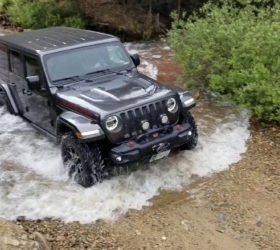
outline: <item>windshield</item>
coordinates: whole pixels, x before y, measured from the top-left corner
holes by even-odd
[[[132,61],[122,45],[118,42],[108,43],[83,47],[75,49],[67,50],[51,54],[44,56],[44,63],[46,67],[48,76],[52,84],[57,84],[61,81],[65,79],[75,78],[95,73],[104,71],[109,72],[108,70],[116,71],[133,67]]]

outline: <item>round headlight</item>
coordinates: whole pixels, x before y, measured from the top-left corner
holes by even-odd
[[[119,122],[118,117],[114,116],[110,116],[109,119],[108,117],[105,123],[106,125],[106,129],[110,131],[112,131],[116,129],[118,125]]]
[[[168,121],[168,116],[166,115],[161,115],[160,119],[162,124],[166,124]]]
[[[142,129],[144,130],[148,130],[150,127],[150,125],[148,121],[143,121],[142,124]]]
[[[167,107],[169,112],[174,113],[177,111],[177,104],[175,99],[173,98],[169,98],[171,99],[168,99],[167,103]]]

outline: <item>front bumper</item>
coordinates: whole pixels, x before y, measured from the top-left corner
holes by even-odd
[[[145,158],[164,151],[178,147],[186,143],[192,139],[194,134],[193,128],[187,123],[179,125],[177,125],[162,129],[152,131],[146,134],[139,136],[134,140],[124,143],[118,146],[111,149],[110,153],[110,157],[113,163],[117,166],[126,165],[135,162],[140,161]]]

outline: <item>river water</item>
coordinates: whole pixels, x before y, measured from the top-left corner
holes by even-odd
[[[192,110],[197,122],[200,136],[197,149],[167,158],[144,167],[127,175],[118,176],[88,189],[84,189],[68,179],[67,174],[63,169],[58,146],[17,117],[12,116],[6,113],[0,107],[0,216],[9,219],[14,219],[18,216],[24,216],[28,219],[41,219],[47,217],[58,218],[66,222],[77,221],[84,223],[94,222],[99,219],[113,220],[130,209],[142,209],[146,206],[152,205],[153,197],[157,196],[161,200],[161,192],[165,190],[170,191],[179,191],[187,188],[194,178],[198,179],[227,169],[231,163],[239,161],[242,153],[246,151],[246,141],[249,137],[247,112],[243,110],[237,111],[227,104],[219,105],[209,100],[199,101],[197,107]],[[140,71],[162,82],[177,84],[176,78],[181,68],[170,61],[171,52],[169,48],[157,42],[149,43],[130,43],[124,44],[129,52],[139,52],[141,59]]]

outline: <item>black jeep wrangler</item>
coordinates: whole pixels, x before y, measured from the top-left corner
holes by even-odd
[[[184,150],[192,149],[197,146],[198,134],[194,119],[189,110],[196,105],[194,100],[189,92],[172,86],[163,85],[156,81],[138,72],[136,67],[141,63],[138,54],[129,55],[119,39],[113,36],[96,32],[78,29],[62,27],[56,27],[14,34],[0,37],[0,106],[4,105],[7,111],[14,115],[18,115],[40,130],[54,137],[61,146],[62,159],[72,178],[82,186],[88,187],[103,180],[108,175],[106,166],[126,166],[131,163],[146,159],[153,161],[167,156],[174,147]]]

